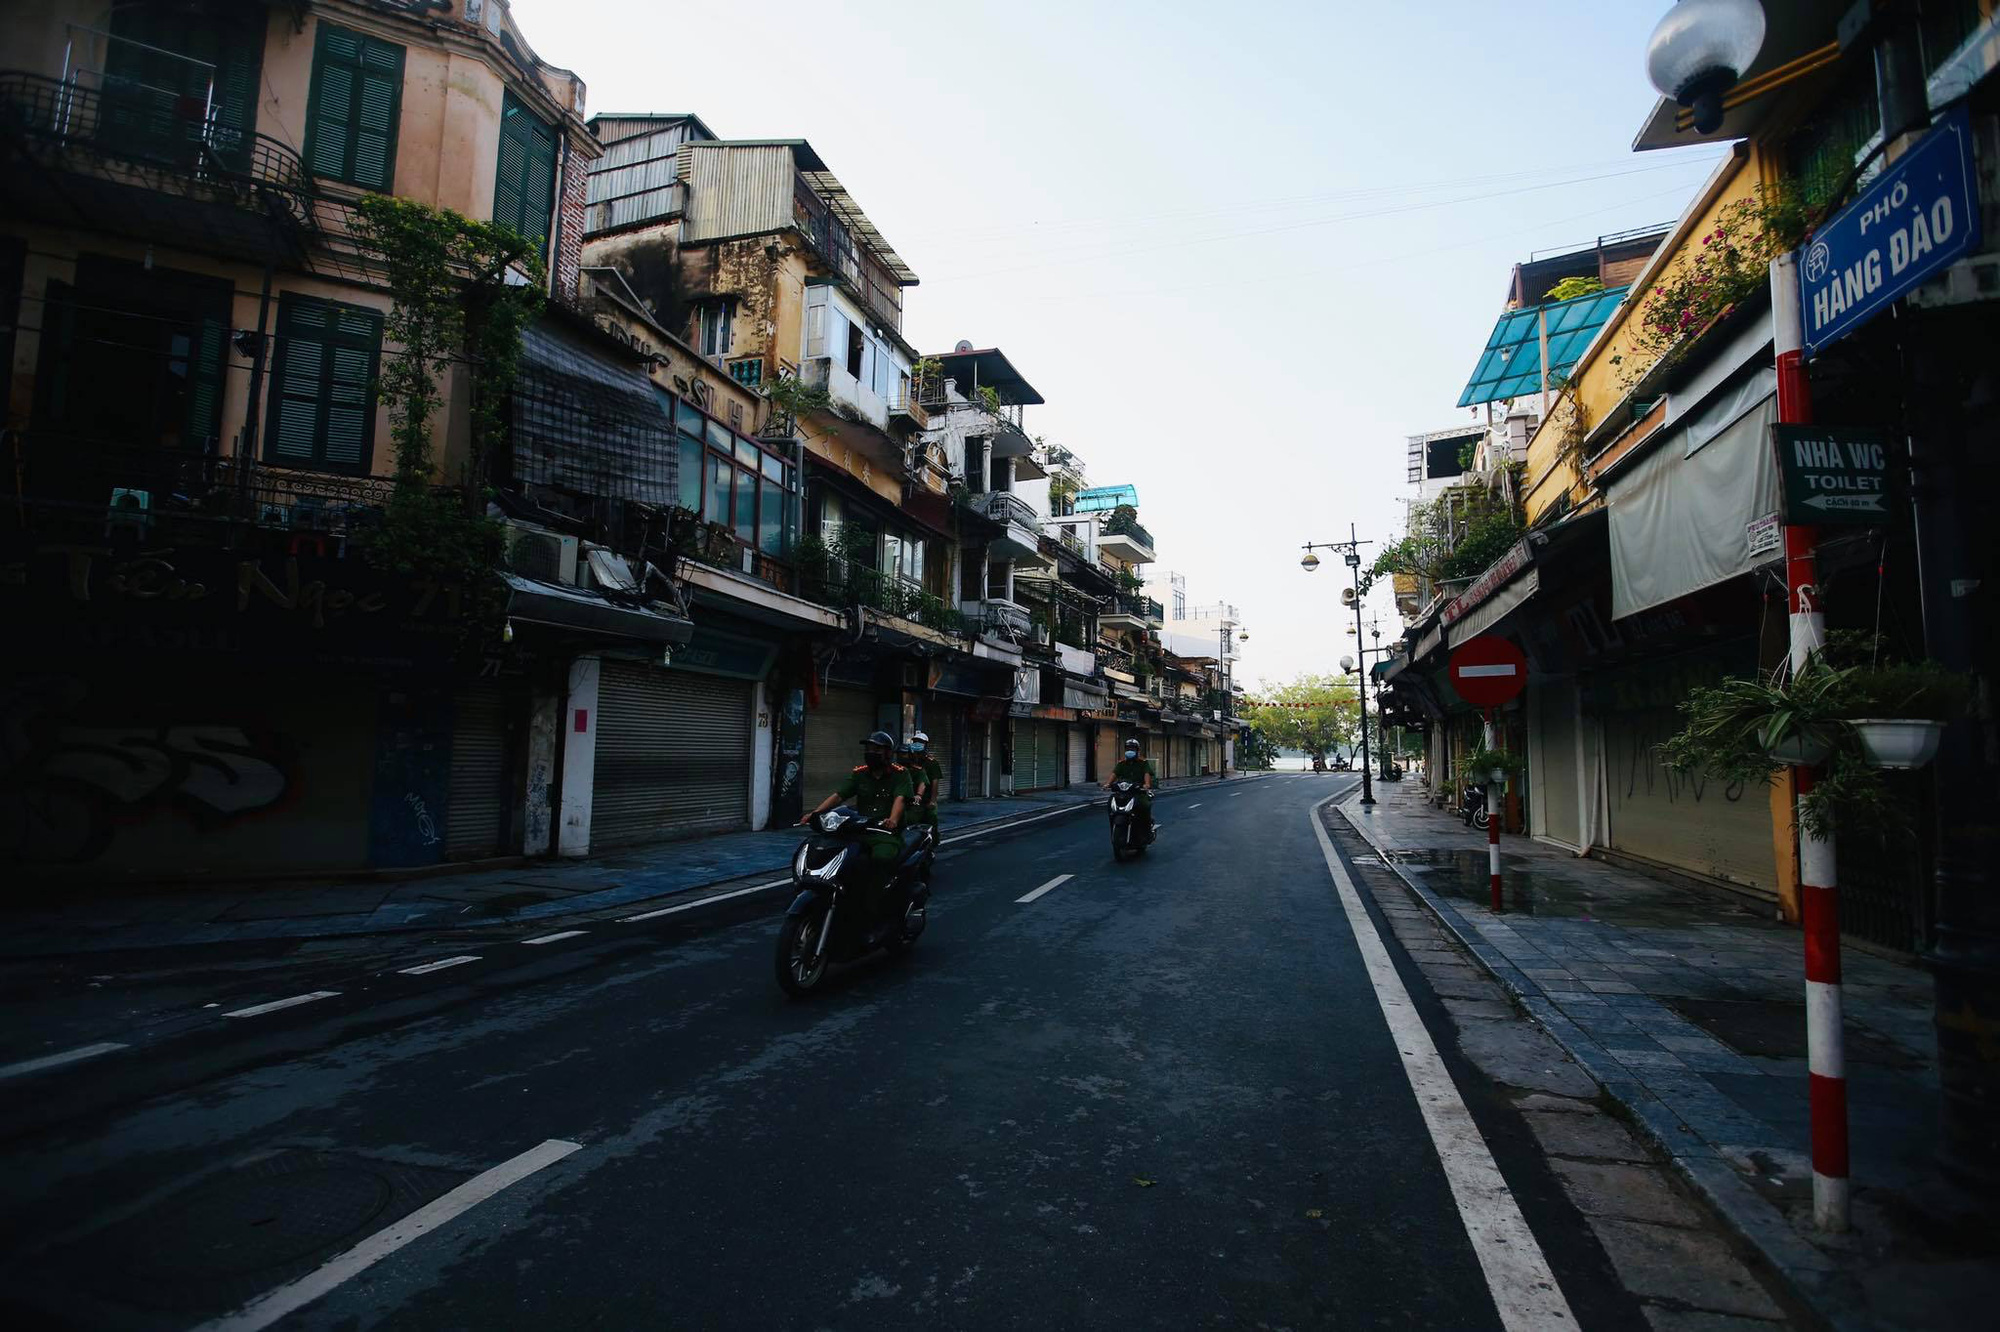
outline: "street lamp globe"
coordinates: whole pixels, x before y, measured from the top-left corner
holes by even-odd
[[[1353,656],[1349,655],[1343,655],[1339,660],[1339,664],[1343,672],[1348,673],[1352,673],[1355,668],[1355,660]]]
[[[1300,562],[1302,568],[1308,572],[1316,571],[1321,562],[1315,553],[1308,551]]]
[[[1238,642],[1247,642],[1249,637],[1247,630],[1238,629],[1234,636]]]
[[[1692,110],[1695,130],[1706,135],[1719,128],[1723,117],[1722,97],[1746,72],[1760,50],[1766,31],[1765,15],[1757,0],[1679,0],[1660,21],[1647,43],[1647,72],[1655,88]]]

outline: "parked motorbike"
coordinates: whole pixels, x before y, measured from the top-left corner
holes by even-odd
[[[1458,812],[1465,823],[1482,831],[1488,829],[1490,818],[1487,810],[1485,786],[1480,784],[1466,784],[1461,790]]]
[[[779,985],[792,997],[801,997],[821,984],[831,963],[851,962],[881,947],[894,957],[907,951],[924,931],[931,892],[929,880],[936,853],[936,830],[923,824],[905,839],[888,888],[879,893],[879,909],[871,911],[867,884],[879,872],[871,863],[864,841],[879,827],[845,805],[814,817],[809,835],[793,859],[793,876],[800,889],[787,911],[776,941],[775,968]]]
[[[1154,839],[1156,831],[1149,817],[1140,811],[1140,786],[1136,783],[1120,779],[1112,784],[1108,802],[1112,847],[1115,861],[1141,856]]]

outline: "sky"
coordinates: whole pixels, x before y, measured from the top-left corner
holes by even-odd
[[[1298,566],[1305,541],[1394,540],[1408,501],[1404,437],[1473,420],[1454,405],[1501,307],[1514,263],[1678,216],[1718,157],[1715,147],[1633,155],[1629,144],[1656,98],[1643,73],[1643,45],[1667,0],[1266,4],[845,0],[841,3],[665,4],[652,0],[511,0],[517,21],[536,54],[585,80],[589,112],[695,112],[722,138],[807,138],[921,282],[905,294],[905,335],[922,352],[946,351],[961,339],[1002,349],[1048,402],[1028,411],[1028,430],[1078,455],[1092,484],[1134,483],[1163,567],[1185,575],[1191,603],[1234,602],[1249,633],[1237,678],[1249,686],[1327,669],[1349,649],[1337,555],[1310,576]],[[1388,637],[1398,626],[1385,586],[1369,599]]]

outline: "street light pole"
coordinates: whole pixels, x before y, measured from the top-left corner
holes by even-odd
[[[1319,562],[1313,552],[1317,549],[1335,549],[1343,551],[1343,559],[1350,569],[1352,580],[1351,602],[1354,609],[1358,651],[1360,635],[1362,600],[1359,582],[1360,559],[1359,548],[1373,542],[1360,542],[1354,524],[1350,523],[1350,541],[1327,543],[1307,543],[1303,546],[1307,553],[1300,563],[1309,572],[1316,570]],[[1360,803],[1365,806],[1376,804],[1373,794],[1370,750],[1368,741],[1367,688],[1367,671],[1365,654],[1359,662],[1360,669],[1357,675],[1357,700],[1359,712],[1362,771],[1362,792]]]

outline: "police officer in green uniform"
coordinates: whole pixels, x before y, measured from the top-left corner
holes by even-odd
[[[893,762],[895,740],[885,732],[877,731],[865,739],[865,761],[844,778],[835,792],[800,819],[801,826],[809,824],[815,816],[850,800],[859,812],[879,827],[870,831],[865,844],[876,871],[874,887],[877,891],[889,881],[903,846],[897,831],[915,794],[909,773]]]
[[[907,744],[903,765],[910,770],[913,780],[918,787],[916,805],[911,814],[911,821],[926,823],[934,829],[939,826],[939,799],[943,769],[937,757],[928,751],[929,737],[924,731],[915,731]]]
[[[1125,745],[1123,759],[1114,765],[1111,781],[1104,783],[1107,788],[1115,781],[1130,781],[1138,787],[1138,809],[1149,832],[1155,831],[1151,814],[1151,799],[1156,777],[1153,765],[1141,757],[1137,740],[1129,738]]]

